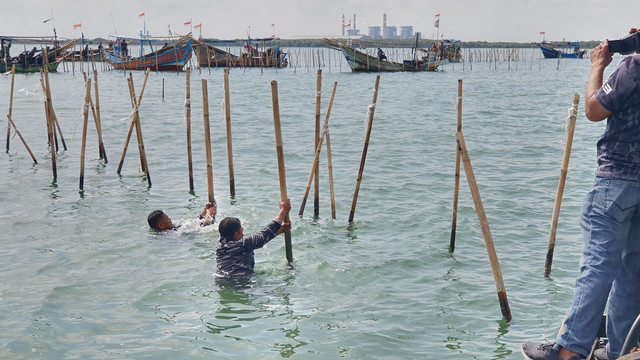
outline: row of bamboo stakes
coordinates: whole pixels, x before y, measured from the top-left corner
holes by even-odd
[[[474,64],[487,63],[490,68],[498,69],[498,63],[506,63],[509,70],[513,67],[517,70],[521,62],[525,69],[532,69],[534,65],[534,60],[539,59],[538,64],[541,69],[543,56],[538,48],[462,48],[460,63],[451,63],[450,66],[461,66],[463,71],[467,69],[473,70]],[[305,68],[308,72],[312,69],[328,68],[330,72],[334,67],[338,67],[338,71],[342,72],[342,66],[345,61],[341,52],[322,48],[290,48],[288,52],[288,67],[293,68],[294,74],[299,69]],[[114,69],[102,59],[97,59],[90,53],[88,61],[76,61],[73,55],[63,63],[64,71],[69,71],[75,74],[76,62],[79,63],[80,72],[84,72],[84,62],[90,63],[93,70],[99,67],[104,71],[110,71]],[[235,58],[227,57],[225,61],[226,67],[244,68],[249,67],[260,67],[262,72],[263,67],[273,67],[273,62],[277,60],[273,56],[267,61],[261,59],[260,62],[252,63],[251,57],[245,58]],[[405,48],[394,48],[387,51],[389,61],[401,62],[405,59],[413,57],[413,49]],[[209,72],[212,66],[209,46],[203,46],[206,48],[208,64],[193,64],[195,56],[191,56],[192,67],[200,68],[204,66],[209,67]],[[365,49],[364,51],[373,56],[377,56],[377,49]],[[558,69],[561,63],[559,58],[557,65]],[[227,48],[227,52],[231,53],[231,49]],[[99,62],[102,64],[97,66],[95,62]]]
[[[481,227],[493,274],[502,314],[507,321],[511,321],[511,314],[503,279],[488,222],[462,130],[462,80],[458,80],[455,179],[454,183],[452,226],[449,251],[454,252],[459,195],[460,169],[462,163]],[[338,82],[334,83],[330,101],[322,128],[320,124],[322,70],[318,70],[316,93],[316,130],[314,159],[298,215],[303,215],[312,182],[315,180],[314,216],[318,217],[319,193],[318,171],[319,157],[323,143],[326,139],[329,170],[332,218],[335,219],[335,206],[329,132],[328,124]],[[549,276],[552,260],[559,214],[568,167],[579,99],[579,95],[575,94],[568,124],[564,155],[552,219],[545,268],[545,276]],[[117,172],[120,174],[132,132],[136,131],[142,171],[146,174],[148,185],[152,186],[148,167],[140,123],[139,110],[149,74],[148,68],[141,89],[137,99],[131,73],[127,79],[132,107],[132,118]],[[83,125],[79,190],[83,192],[85,150],[88,124],[88,109],[91,108],[98,136],[100,155],[104,162],[108,161],[101,134],[97,73],[94,68],[95,108],[91,95],[92,80],[85,75],[86,92],[83,113]],[[277,81],[271,81],[275,138],[281,198],[282,202],[288,199],[280,118]],[[54,182],[57,178],[55,154],[58,134],[66,148],[52,104],[47,70],[41,74],[41,84],[46,95],[45,108]],[[377,74],[374,89],[373,100],[368,109],[367,126],[363,150],[349,217],[349,223],[353,220],[364,169],[371,134],[380,78]],[[207,168],[208,201],[215,203],[209,117],[208,90],[207,79],[202,79],[203,112]],[[225,69],[224,79],[225,101],[225,121],[226,125],[230,191],[231,197],[235,196],[235,187],[233,170],[229,86],[229,71]],[[187,69],[185,110],[190,193],[194,191],[191,142],[190,69]],[[10,103],[8,118],[7,151],[9,151],[10,132],[12,127],[37,165],[37,161],[12,120],[13,92],[15,71],[15,65],[12,72]],[[286,258],[289,263],[293,263],[290,228],[285,230],[285,244]]]

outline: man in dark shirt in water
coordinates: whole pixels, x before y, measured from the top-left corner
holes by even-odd
[[[168,215],[161,210],[155,210],[149,214],[147,219],[148,223],[151,228],[159,231],[168,230],[174,230],[179,227],[174,226],[171,220]],[[198,218],[201,220],[201,226],[205,226],[213,224],[217,213],[217,206],[215,202],[213,203],[207,203],[205,207]]]
[[[280,201],[280,212],[267,226],[260,231],[250,236],[244,236],[242,224],[238,218],[228,217],[220,221],[218,228],[221,236],[220,241],[216,248],[217,272],[218,276],[240,276],[252,274],[255,263],[254,256],[254,250],[262,247],[268,242],[283,232],[286,227],[290,226],[290,223],[285,223],[284,220],[288,215],[291,208],[290,200],[288,198],[285,202]]]

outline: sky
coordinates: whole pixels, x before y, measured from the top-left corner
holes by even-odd
[[[250,0],[155,0],[151,1],[133,0],[58,0],[54,1],[36,0],[11,1],[11,6],[4,6],[0,13],[0,35],[25,36],[52,36],[54,26],[60,38],[79,38],[83,33],[86,38],[107,37],[113,34],[136,37],[144,27],[153,36],[168,36],[168,26],[174,34],[185,34],[192,30],[196,37],[201,33],[204,38],[230,39],[257,38],[276,36],[282,38],[322,37],[341,36],[342,15],[352,22],[355,13],[357,29],[366,35],[370,26],[382,26],[383,14],[387,13],[387,26],[402,26],[413,26],[415,32],[421,32],[423,38],[435,38],[439,36],[467,41],[510,42],[540,42],[544,31],[546,40],[588,41],[619,38],[625,35],[631,27],[640,27],[640,0],[440,0],[274,0],[270,1]],[[436,30],[434,23],[436,13],[440,15],[440,27]],[[184,22],[191,22],[192,26],[202,24],[200,29],[193,29]],[[73,28],[80,23],[82,28]]]

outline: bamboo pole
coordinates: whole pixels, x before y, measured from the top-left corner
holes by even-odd
[[[190,92],[190,72],[191,68],[187,67],[186,72],[186,89],[185,112],[187,143],[188,166],[189,180],[189,190],[192,194],[194,191],[193,167],[192,158],[192,154],[191,131],[191,115]]]
[[[45,113],[46,117],[48,134],[48,138],[51,155],[52,167],[53,177],[53,181],[56,182],[57,180],[57,167],[56,160],[55,139],[54,135],[55,129],[50,111],[50,107],[49,105],[50,99],[46,90],[46,86],[44,80],[44,74],[45,73],[41,72],[40,82],[46,97],[45,106]]]
[[[57,133],[59,133],[62,144],[65,151],[67,150],[66,142],[65,142],[57,117],[53,108],[52,102],[52,98],[50,89],[49,76],[48,77],[49,72],[45,69],[44,73],[45,77],[46,89],[49,109],[51,117],[52,117],[52,121],[55,125],[57,129]],[[57,140],[56,142],[56,149],[57,147]],[[56,134],[54,130],[54,136]]]
[[[317,73],[316,96],[315,130],[315,135],[314,148],[317,148],[321,141],[320,138],[320,119],[321,115],[320,112],[321,104],[322,82],[322,70],[318,68]],[[319,172],[317,164],[314,171],[314,217],[318,218],[319,214]],[[313,161],[319,161],[319,157],[318,159]]]
[[[85,156],[86,140],[87,136],[88,118],[88,109],[91,97],[91,79],[87,79],[86,84],[86,89],[84,102],[83,113],[83,125],[82,138],[80,160],[80,169],[79,188],[80,192],[83,192],[84,184],[84,178]]]
[[[202,78],[203,111],[204,115],[205,148],[206,152],[207,172],[208,194],[208,200],[211,204],[215,202],[214,189],[213,179],[212,162],[212,155],[211,146],[210,131],[209,114],[208,95],[207,80]]]
[[[117,174],[120,174],[126,154],[128,146],[133,130],[135,126],[135,118],[134,114],[137,113],[137,109],[140,106],[142,98],[146,86],[148,75],[150,70],[148,67],[145,73],[145,77],[143,83],[137,102],[137,108],[134,104],[132,100],[132,105],[133,111],[131,115],[132,119],[125,142],[119,165],[117,169]]]
[[[332,219],[336,219],[336,212],[335,195],[333,177],[333,173],[331,153],[330,138],[330,134],[327,126],[326,133],[326,141],[328,164],[328,172],[330,188],[331,208]],[[335,81],[334,86],[334,90],[337,83]]]
[[[458,200],[459,198],[460,170],[460,153],[456,150],[455,177],[454,187],[453,210],[451,231],[449,251],[452,252],[455,250],[455,242],[457,223]],[[459,78],[458,83],[457,115],[457,133],[462,132],[462,86],[463,80]],[[456,146],[457,149],[457,143]]]
[[[363,173],[370,138],[372,127],[375,109],[376,101],[377,103],[378,90],[380,79],[380,75],[377,75],[374,89],[374,93],[372,102],[368,109],[368,117],[365,140],[363,151],[361,159],[360,166],[353,198],[349,218],[349,223],[353,222],[358,195]]]
[[[13,96],[14,92],[15,74],[15,65],[16,64],[12,65],[12,70],[11,72],[12,74],[10,90],[10,97],[8,117],[10,120],[12,116]],[[9,122],[8,124],[6,140],[6,152],[9,152],[10,146],[11,125]],[[2,59],[5,60],[6,63],[6,59]]]
[[[509,322],[512,318],[506,292],[498,259],[490,231],[488,222],[472,167],[468,152],[464,140],[462,130],[456,134],[458,146],[465,172],[469,185],[482,231],[497,291],[499,301],[503,317]]]
[[[562,200],[565,185],[572,146],[573,138],[577,116],[578,106],[580,98],[579,94],[575,94],[573,100],[572,108],[567,129],[564,153],[560,176],[557,189],[555,200],[549,237],[547,254],[546,256],[544,277],[549,277],[553,259],[553,255],[555,247],[556,234]]]
[[[104,163],[108,163],[107,156],[102,137],[101,123],[100,106],[99,100],[98,81],[98,75],[97,70],[93,69],[94,79],[95,104],[95,111],[96,115],[95,120],[98,137],[100,158],[102,156]]]
[[[278,161],[279,180],[281,196],[281,201],[285,201],[288,199],[286,181],[286,177],[281,129],[279,107],[278,90],[277,81],[271,81],[273,110],[277,157]],[[290,227],[284,229],[285,241],[286,258],[289,264],[293,262]],[[284,218],[284,222],[290,222],[289,214]]]
[[[38,164],[37,160],[21,134],[12,119],[12,109],[14,88],[15,70],[15,63],[12,67],[12,75],[11,86],[10,101],[9,112],[7,116],[8,121],[7,142],[7,146],[6,151],[9,152],[10,131],[10,127],[13,126],[14,130],[24,145],[33,160],[34,164]]]
[[[313,180],[314,175],[318,173],[318,169],[319,157],[323,143],[325,135],[328,135],[328,124],[331,110],[337,86],[337,82],[335,82],[334,85],[330,101],[324,123],[323,127],[324,127],[319,140],[316,146],[315,154],[313,163],[311,171],[309,176],[307,185],[301,206],[299,211],[299,215],[302,216],[304,212],[305,205],[310,191],[311,184]]]
[[[233,163],[232,140],[231,122],[230,105],[230,99],[229,76],[229,68],[224,69],[224,84],[225,96],[224,100],[225,104],[225,112],[226,128],[227,144],[228,162],[229,180],[230,194],[233,198],[235,195],[235,187],[234,168]]]
[[[143,139],[140,120],[139,113],[139,105],[136,99],[135,95],[135,91],[132,77],[130,72],[130,77],[128,78],[129,90],[132,103],[134,110],[134,121],[135,125],[139,151],[140,159],[142,170],[146,175],[149,187],[152,187],[151,179],[149,171]]]

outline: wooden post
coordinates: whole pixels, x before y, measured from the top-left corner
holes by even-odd
[[[99,150],[100,157],[103,157],[104,163],[108,163],[107,156],[102,137],[101,125],[100,106],[99,100],[98,81],[98,75],[97,70],[93,69],[94,79],[95,104],[95,121],[97,133],[98,134]]]
[[[372,103],[368,109],[368,117],[365,140],[363,151],[361,159],[360,166],[353,198],[349,218],[349,223],[353,222],[358,195],[363,173],[369,143],[374,115],[375,107],[377,100],[379,83],[380,79],[380,75],[377,75],[374,89],[374,93]]]
[[[12,70],[11,72],[12,74],[10,90],[10,97],[8,117],[10,119],[12,118],[12,114],[13,96],[14,92],[15,72],[15,65],[16,64],[12,65]],[[8,154],[10,147],[11,123],[8,123],[7,133],[6,140],[6,151]],[[6,62],[6,58],[2,59]]]
[[[52,168],[53,176],[53,181],[56,182],[57,180],[57,169],[56,158],[55,139],[54,135],[55,129],[50,112],[50,108],[49,105],[50,99],[47,95],[46,86],[44,80],[44,73],[45,72],[41,71],[41,76],[40,80],[42,88],[46,98],[44,106],[47,125],[48,136],[48,140],[51,153]]]
[[[85,154],[86,140],[87,136],[88,118],[88,109],[91,97],[91,79],[89,78],[86,82],[86,89],[84,102],[83,113],[83,125],[82,138],[80,160],[80,168],[79,189],[81,193],[83,191],[84,183],[84,176]]]
[[[145,76],[141,90],[138,99],[137,103],[137,107],[135,106],[132,100],[132,105],[133,111],[131,115],[132,119],[125,142],[119,165],[117,169],[117,174],[121,174],[121,171],[128,146],[133,130],[135,126],[135,116],[134,116],[137,112],[137,108],[140,106],[142,98],[146,86],[148,75],[151,69],[147,68]],[[128,81],[132,79],[130,77]],[[145,171],[144,167],[142,171]]]
[[[325,119],[324,124],[324,128],[321,134],[318,144],[316,145],[316,149],[313,163],[311,171],[309,176],[307,185],[301,206],[299,211],[299,215],[302,216],[304,212],[305,205],[310,191],[311,184],[313,180],[314,175],[318,173],[318,168],[319,158],[323,142],[325,135],[328,135],[328,123],[333,102],[337,86],[337,82],[335,82],[334,85],[329,105]],[[331,187],[333,185],[331,182]],[[330,171],[331,173],[331,166]],[[330,160],[330,154],[329,157]]]
[[[573,104],[571,113],[569,117],[569,124],[568,122],[564,153],[560,176],[557,189],[549,237],[547,254],[546,256],[544,277],[549,277],[551,269],[555,244],[557,227],[558,223],[564,188],[566,180],[571,151],[579,101],[581,97],[577,94],[575,94],[573,100]]]
[[[455,179],[454,186],[453,210],[451,231],[449,251],[452,252],[455,250],[455,242],[457,223],[458,200],[459,198],[460,170],[460,154],[456,149]],[[462,132],[462,79],[458,79],[458,84],[457,114],[457,133]],[[457,149],[457,143],[456,146]]]
[[[320,116],[321,101],[322,79],[322,70],[318,69],[317,72],[316,100],[315,128],[315,148],[317,148],[320,142]],[[319,214],[319,173],[318,166],[315,166],[314,179],[314,217],[318,218]],[[319,161],[319,157],[318,159],[313,161]]]
[[[164,101],[165,89],[165,80],[163,77],[162,82],[162,98]]]
[[[285,201],[288,199],[286,181],[286,174],[285,170],[283,146],[280,120],[279,105],[277,81],[271,81],[274,124],[276,143],[276,147],[278,163],[279,178],[281,197],[281,201]],[[286,258],[289,264],[293,262],[290,227],[287,227],[284,231],[285,241]],[[290,222],[289,214],[287,215],[283,222]]]
[[[225,107],[226,130],[227,142],[228,162],[229,180],[230,194],[233,198],[235,195],[235,187],[234,170],[233,163],[232,140],[231,122],[230,107],[230,99],[229,76],[229,70],[227,67],[224,71],[224,81],[225,99],[224,97]]]
[[[190,193],[194,193],[194,184],[193,173],[192,156],[191,133],[191,115],[190,92],[190,67],[187,67],[186,72],[186,91],[185,110],[185,114],[187,142],[188,167],[189,181],[189,188]]]
[[[335,195],[333,177],[332,160],[331,155],[330,134],[327,127],[326,138],[326,142],[328,162],[328,172],[330,188],[331,208],[332,219],[336,219],[336,214]],[[334,92],[337,85],[337,81],[334,84]]]
[[[204,115],[205,146],[206,150],[207,173],[208,191],[208,200],[211,204],[215,202],[214,191],[213,177],[212,166],[212,157],[211,144],[210,133],[209,114],[208,95],[207,80],[202,78],[203,111]]]
[[[511,319],[511,315],[500,267],[490,231],[490,230],[477,184],[473,171],[471,163],[462,132],[458,132],[456,136],[458,144],[458,150],[460,153],[471,192],[482,231],[495,282],[499,301],[503,317],[504,317],[508,323]]]

